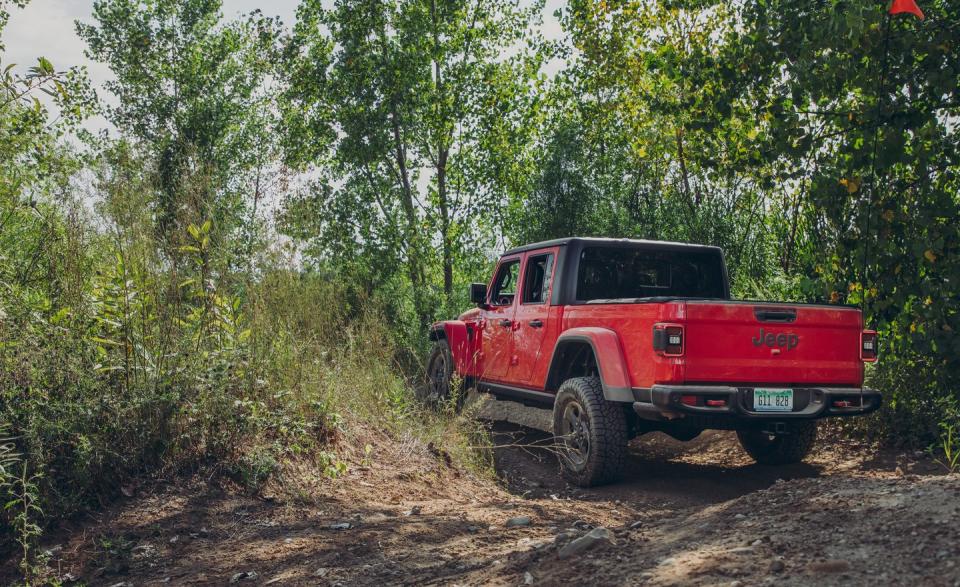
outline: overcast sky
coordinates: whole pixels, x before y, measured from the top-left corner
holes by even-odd
[[[12,8],[10,20],[3,35],[7,53],[0,55],[0,64],[16,63],[21,72],[35,63],[40,55],[50,60],[58,70],[77,65],[85,65],[92,81],[102,99],[109,101],[109,97],[101,85],[112,75],[105,65],[89,61],[83,54],[85,46],[76,33],[74,24],[76,20],[91,22],[93,0],[32,0],[24,10]],[[227,19],[259,8],[266,16],[278,16],[287,27],[293,23],[298,0],[223,0],[223,12]],[[542,32],[548,38],[558,38],[561,33],[560,25],[552,14],[565,4],[565,0],[547,0],[543,18],[544,23]],[[90,120],[87,127],[94,130],[105,127],[105,120]],[[552,63],[549,69],[556,69],[561,65]]]

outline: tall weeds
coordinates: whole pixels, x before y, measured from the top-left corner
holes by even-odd
[[[136,205],[137,188],[107,182],[100,184],[106,194],[98,208],[111,220],[107,228],[52,210],[49,217],[55,234],[72,234],[41,250],[37,262],[59,268],[57,280],[18,281],[15,269],[0,264],[0,422],[7,423],[12,440],[0,443],[0,492],[17,505],[4,512],[0,543],[8,552],[19,544],[25,564],[29,564],[40,529],[49,522],[118,497],[130,477],[158,471],[169,475],[200,470],[229,476],[253,490],[261,486],[287,458],[314,457],[329,478],[344,474],[351,454],[367,460],[377,457],[363,431],[434,444],[472,466],[483,467],[485,457],[464,447],[479,444],[474,435],[484,434],[453,413],[427,413],[414,404],[411,386],[415,375],[400,366],[411,354],[383,308],[371,301],[347,299],[345,287],[320,274],[302,272],[265,253],[241,264],[212,242],[216,228],[209,219],[189,223],[169,255]]]

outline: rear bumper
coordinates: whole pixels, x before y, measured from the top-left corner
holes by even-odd
[[[657,421],[704,417],[712,419],[750,421],[795,420],[864,415],[876,410],[881,406],[882,398],[880,391],[864,388],[794,387],[794,412],[758,412],[753,409],[753,387],[681,385],[656,385],[648,390],[634,390],[635,401],[632,406],[641,418]],[[723,405],[686,405],[680,399],[686,395],[693,395],[704,399],[723,400]]]

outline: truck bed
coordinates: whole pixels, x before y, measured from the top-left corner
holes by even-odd
[[[589,325],[610,328],[619,334],[634,387],[643,388],[662,383],[770,385],[786,385],[861,386],[863,378],[863,364],[860,358],[861,314],[856,308],[845,306],[707,299],[641,298],[634,300],[605,300],[564,307],[563,329]],[[652,323],[671,323],[684,327],[684,349],[681,357],[654,356],[651,361]]]

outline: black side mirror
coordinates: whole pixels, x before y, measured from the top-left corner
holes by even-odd
[[[470,286],[470,298],[471,302],[479,306],[486,304],[487,292],[487,285],[483,283],[472,283]]]

